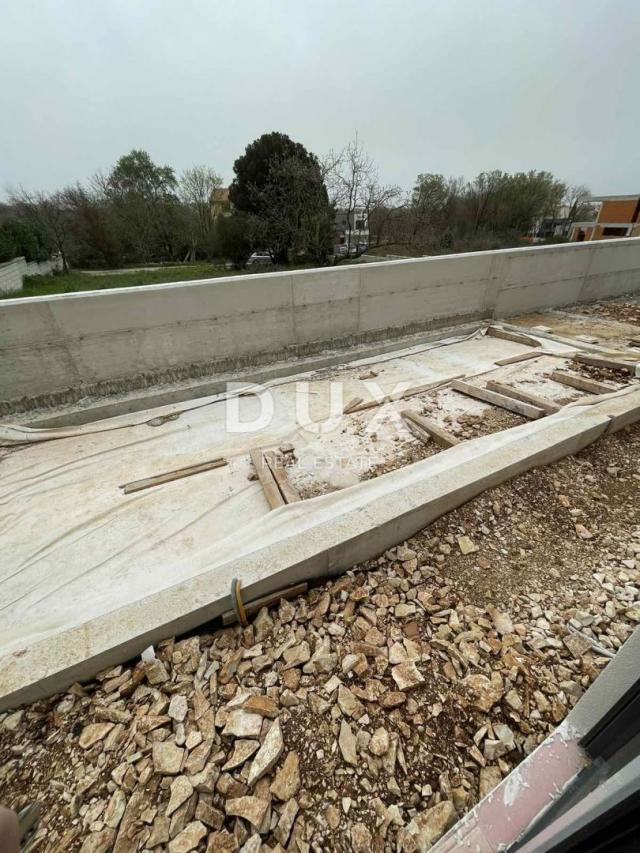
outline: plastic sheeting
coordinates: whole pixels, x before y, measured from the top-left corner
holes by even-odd
[[[170,587],[211,568],[218,542],[226,550],[257,534],[269,509],[260,484],[250,479],[253,469],[248,456],[250,448],[294,444],[299,463],[291,477],[299,489],[321,481],[331,490],[355,484],[361,475],[347,463],[359,454],[374,459],[377,453],[390,458],[398,450],[397,411],[406,406],[406,400],[346,418],[334,431],[320,435],[301,426],[296,414],[296,396],[307,394],[312,418],[322,421],[330,414],[329,382],[341,380],[344,400],[371,395],[359,377],[372,368],[378,373],[374,380],[385,395],[402,383],[413,385],[463,374],[471,375],[494,368],[494,361],[528,349],[513,342],[477,335],[465,340],[455,339],[356,362],[306,377],[299,376],[270,383],[274,404],[273,419],[258,432],[229,432],[224,394],[81,426],[46,431],[2,426],[0,438],[5,445],[29,445],[10,449],[0,463],[0,534],[3,545],[0,558],[0,653],[5,654],[157,591]],[[125,496],[121,487],[126,483],[221,456],[229,460],[226,466]],[[242,396],[233,392],[242,422],[250,421],[261,409],[258,396]],[[375,451],[362,426],[376,417]],[[464,397],[463,408],[473,410],[484,405]],[[296,382],[309,381],[302,393]],[[407,433],[400,441],[413,441]]]

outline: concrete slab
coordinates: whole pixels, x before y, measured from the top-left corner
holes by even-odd
[[[448,339],[346,364],[305,377],[294,375],[273,382],[268,390],[274,416],[250,432],[238,431],[226,422],[236,404],[242,424],[261,410],[257,397],[238,397],[240,390],[85,425],[35,429],[19,426],[0,426],[0,445],[25,446],[2,459],[0,532],[5,546],[0,559],[0,649],[8,653],[193,576],[209,567],[210,549],[270,511],[258,483],[251,481],[250,450],[292,442],[296,453],[295,466],[288,470],[295,488],[307,497],[349,486],[391,464],[405,464],[417,454],[415,441],[399,419],[400,408],[422,405],[420,396],[375,408],[318,429],[306,422],[307,414],[321,425],[331,417],[331,390],[342,391],[343,401],[357,396],[371,400],[404,388],[434,384],[456,375],[494,369],[494,358],[520,348],[516,343],[478,336],[468,339]],[[121,484],[202,463],[218,456],[228,460],[229,466],[136,495],[122,494]],[[463,413],[485,414],[486,405],[460,396],[456,410],[443,398],[437,399],[438,411],[456,416]],[[375,384],[359,378],[375,374]]]
[[[184,632],[214,618],[230,608],[230,580],[239,577],[249,600],[301,581],[342,572],[355,563],[373,557],[416,532],[436,518],[479,493],[536,465],[545,464],[581,449],[605,433],[610,423],[607,400],[597,406],[571,408],[542,420],[461,444],[426,460],[341,491],[277,509],[244,528],[241,534],[216,544],[209,555],[207,570],[176,585],[101,615],[78,626],[4,655],[0,661],[0,708],[10,707],[58,691],[76,680],[89,678],[99,669],[138,654],[144,647],[167,636]]]

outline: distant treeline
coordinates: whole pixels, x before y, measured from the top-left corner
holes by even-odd
[[[97,173],[91,180],[51,192],[11,189],[7,203],[0,206],[0,262],[22,254],[30,261],[59,255],[64,267],[111,268],[141,263],[228,259],[241,268],[254,250],[268,253],[275,264],[286,264],[306,260],[321,264],[334,260],[334,246],[340,226],[351,256],[388,247],[406,254],[432,254],[519,245],[525,241],[537,219],[557,216],[562,202],[577,219],[589,191],[585,187],[570,188],[546,171],[510,174],[499,171],[483,172],[471,181],[429,173],[419,174],[411,192],[380,183],[375,165],[357,137],[343,149],[320,158],[282,133],[268,133],[251,143],[234,164],[234,179],[227,194],[215,169],[198,165],[177,176],[172,166],[155,164],[147,152],[136,149],[120,158],[107,174]]]

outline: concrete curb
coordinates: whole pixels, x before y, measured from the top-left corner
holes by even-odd
[[[592,406],[567,409],[549,417],[459,445],[430,458],[339,492],[280,508],[244,530],[230,542],[217,544],[210,570],[183,583],[142,599],[0,659],[0,711],[59,692],[78,680],[91,679],[98,670],[134,657],[148,645],[198,627],[231,607],[229,591],[232,578],[240,578],[248,601],[298,582],[341,573],[355,564],[374,557],[417,532],[431,522],[484,491],[533,468],[575,453],[607,433],[614,423],[622,425],[640,417],[640,388]],[[262,542],[255,550],[245,543]]]

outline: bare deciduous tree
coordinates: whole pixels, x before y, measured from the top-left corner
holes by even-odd
[[[10,190],[9,195],[10,202],[26,220],[30,221],[45,235],[50,249],[58,253],[62,262],[64,273],[69,270],[67,248],[70,236],[70,222],[68,204],[63,190],[51,193],[39,192],[30,192],[22,188]]]
[[[222,185],[222,178],[212,169],[204,164],[187,169],[181,176],[179,183],[179,196],[183,203],[187,206],[191,213],[190,229],[191,239],[190,259],[194,260],[198,246],[210,253],[212,246],[214,230],[213,195]]]
[[[105,201],[105,195],[100,185],[99,177],[97,176],[85,187],[78,183],[63,190],[64,196],[69,212],[75,259],[90,266],[97,266],[117,267],[120,260],[119,247],[115,232],[114,220],[110,206]]]
[[[567,218],[573,222],[578,221],[587,221],[591,219],[595,213],[595,209],[594,205],[589,203],[591,192],[587,186],[583,185],[568,186],[564,198],[564,202],[569,209]]]
[[[332,151],[323,159],[323,174],[327,187],[330,201],[336,210],[341,213],[345,222],[346,242],[350,254],[360,254],[367,249],[361,244],[365,230],[369,231],[369,244],[377,246],[382,244],[384,229],[383,224],[388,220],[385,216],[399,200],[401,193],[400,188],[395,186],[384,186],[380,184],[376,167],[356,133],[353,139],[338,153]],[[370,229],[375,219],[376,229],[373,234]]]

